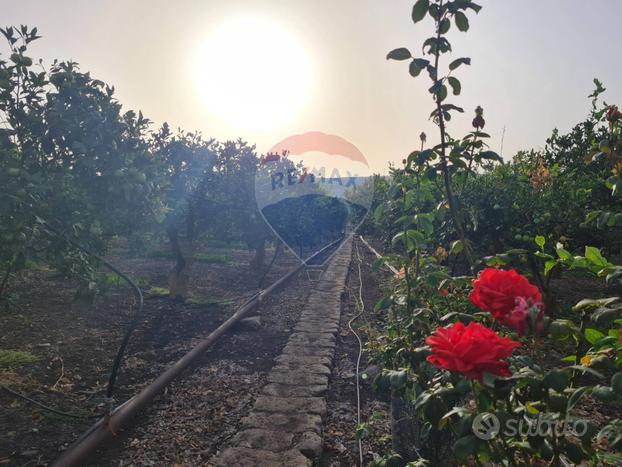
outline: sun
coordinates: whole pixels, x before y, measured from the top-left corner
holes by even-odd
[[[233,126],[254,129],[267,129],[277,127],[292,120],[304,107],[309,98],[312,80],[312,69],[307,52],[294,35],[279,25],[267,20],[250,18],[229,21],[213,31],[199,51],[197,59],[197,85],[209,113]]]

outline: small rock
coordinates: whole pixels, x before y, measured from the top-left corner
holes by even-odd
[[[300,440],[296,447],[301,453],[310,459],[315,459],[319,458],[322,453],[322,438],[315,433],[311,432],[307,432],[302,435]]]

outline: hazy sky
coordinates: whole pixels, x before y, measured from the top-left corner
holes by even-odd
[[[117,87],[117,96],[126,109],[140,110],[157,124],[164,122],[220,139],[242,137],[265,151],[287,135],[315,130],[341,135],[356,145],[366,156],[375,171],[385,171],[389,161],[397,162],[419,145],[418,134],[425,129],[431,141],[437,134],[428,117],[432,108],[427,75],[414,79],[409,76],[406,62],[385,61],[387,51],[404,45],[416,51],[432,31],[430,21],[413,25],[409,15],[414,0],[195,0],[156,1],[0,0],[1,22],[5,25],[26,24],[37,27],[44,38],[32,44],[30,56],[50,63],[53,58],[79,61],[83,70]],[[471,30],[466,34],[451,30],[455,57],[471,56],[473,65],[457,70],[463,86],[463,95],[448,100],[468,110],[450,123],[450,131],[455,137],[470,129],[473,107],[483,105],[492,148],[500,151],[502,128],[506,127],[503,155],[507,158],[520,149],[541,147],[555,126],[564,131],[587,116],[593,77],[600,77],[609,91],[604,95],[608,102],[622,103],[622,63],[619,49],[622,42],[622,0],[478,0],[483,7],[479,15],[471,15]],[[305,104],[285,122],[273,128],[241,128],[210,112],[197,76],[198,57],[208,38],[222,25],[237,18],[264,18],[288,32],[303,51],[310,70],[309,94]],[[282,56],[276,70],[273,59],[267,69],[255,57],[241,55],[239,61],[248,64],[248,79],[286,72],[292,57]]]

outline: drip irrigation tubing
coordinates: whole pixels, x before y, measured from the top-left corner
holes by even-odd
[[[276,260],[278,255],[281,248],[281,244],[277,242],[273,256],[268,266],[263,274],[259,280],[257,288],[261,289],[265,280],[269,273]]]
[[[128,328],[124,334],[121,344],[115,356],[108,382],[106,392],[106,399],[108,403],[108,410],[112,410],[112,398],[119,369],[132,334],[137,326],[144,306],[144,299],[141,289],[136,285],[132,279],[109,262],[74,240],[42,218],[37,215],[37,220],[47,229],[53,234],[62,239],[69,244],[94,258],[129,284],[135,294],[138,305]],[[1,389],[38,407],[51,413],[71,418],[80,419],[102,418],[102,414],[86,415],[81,415],[62,411],[49,406],[9,388],[4,385],[0,385]]]
[[[78,419],[91,419],[98,418],[102,417],[102,414],[84,415],[72,413],[67,412],[52,408],[40,402],[22,394],[11,389],[1,384],[0,389],[1,389],[14,396],[22,399],[47,411],[61,416]]]
[[[144,298],[141,290],[132,279],[109,262],[93,252],[89,249],[70,238],[65,234],[51,225],[45,220],[38,218],[46,228],[56,235],[60,237],[71,245],[96,259],[113,272],[127,282],[136,296],[138,306],[124,335],[120,346],[115,357],[109,378],[106,392],[106,396],[110,409],[112,402],[112,398],[119,369],[131,337],[138,324],[144,305]]]

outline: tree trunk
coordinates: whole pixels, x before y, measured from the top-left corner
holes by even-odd
[[[0,298],[2,298],[3,294],[7,285],[12,271],[14,263],[12,260],[8,265],[2,281],[0,284]]]
[[[194,262],[194,242],[191,240],[183,242],[179,238],[177,227],[170,227],[167,231],[171,247],[175,257],[176,263],[169,276],[169,289],[171,297],[176,298],[183,299],[187,297],[191,270]]]
[[[250,263],[250,267],[254,270],[260,272],[262,271],[265,265],[265,239],[261,239],[254,244],[255,255],[254,256]]]

